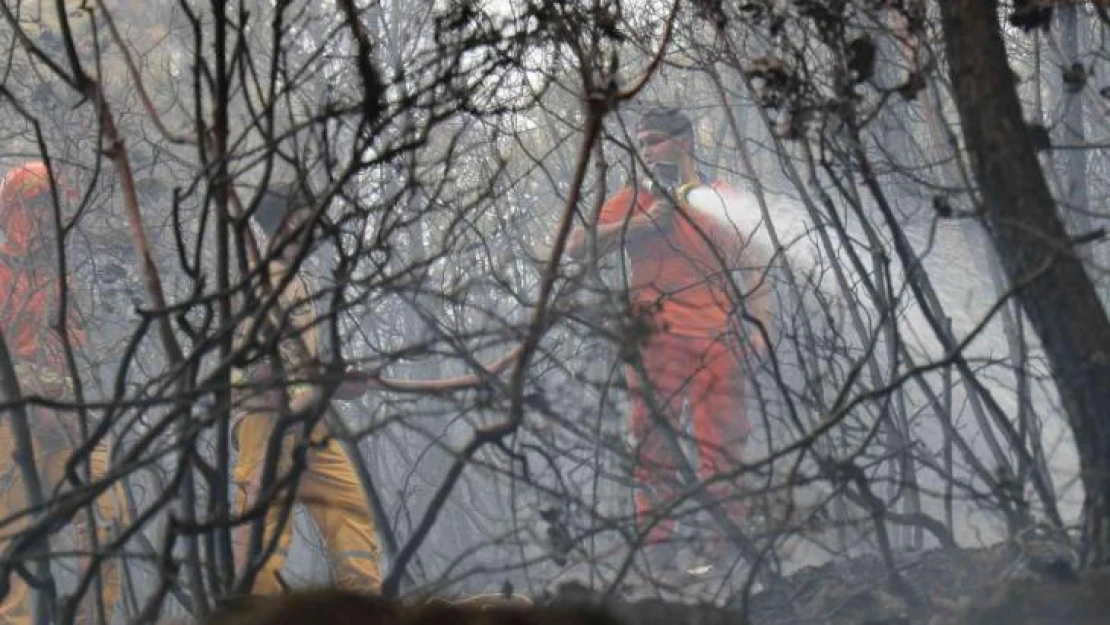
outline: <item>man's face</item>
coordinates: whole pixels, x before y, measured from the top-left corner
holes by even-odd
[[[640,131],[636,136],[637,143],[641,156],[649,168],[659,163],[668,163],[677,164],[686,149],[686,138],[682,136],[672,136],[657,130]]]

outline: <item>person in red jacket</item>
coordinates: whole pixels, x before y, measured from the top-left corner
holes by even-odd
[[[642,157],[653,176],[643,184],[627,185],[604,202],[598,220],[596,243],[599,255],[623,249],[627,258],[632,312],[652,330],[639,347],[639,358],[625,368],[631,403],[628,426],[639,448],[633,475],[638,487],[634,497],[638,523],[647,533],[648,548],[670,557],[674,550],[666,546],[673,532],[674,520],[664,519],[652,525],[656,511],[676,496],[678,464],[667,431],[679,433],[682,408],[688,405],[698,452],[696,468],[699,479],[710,481],[709,491],[735,521],[743,521],[745,510],[732,481],[721,477],[735,471],[740,451],[751,429],[746,413],[742,361],[744,354],[764,348],[764,331],[771,328],[770,293],[762,276],[763,264],[749,250],[744,237],[724,214],[715,215],[688,202],[690,193],[723,197],[735,192],[725,181],[704,178],[696,166],[693,126],[689,118],[674,109],[654,109],[641,116],[635,133]],[[576,227],[568,242],[568,254],[579,259],[592,247],[587,231]]]
[[[23,397],[72,402],[73,385],[64,351],[63,337],[57,329],[56,318],[59,312],[61,281],[58,276],[53,199],[47,166],[36,160],[14,168],[0,181],[0,294],[0,330],[10,354]],[[35,457],[45,497],[62,485],[66,463],[70,458],[80,432],[75,424],[76,412],[27,403],[27,410]],[[11,461],[16,447],[7,409],[0,412],[0,517],[7,518],[26,510],[29,503],[17,466]],[[23,578],[11,577],[11,588],[0,606],[0,623],[30,623],[30,594]],[[95,505],[103,523],[96,529],[102,546],[111,537],[109,523],[120,518],[121,492],[117,486],[98,498]],[[120,595],[118,569],[110,558],[101,568],[105,604],[110,607]],[[75,349],[86,340],[75,307],[70,302],[65,327],[66,338]],[[108,472],[109,448],[105,442],[94,449],[89,461],[94,482]],[[90,541],[83,512],[74,518],[79,546],[88,549]],[[10,536],[28,523],[26,515],[8,527],[3,535]],[[91,617],[91,601],[79,615],[82,623]],[[7,540],[0,536],[0,549]]]
[[[0,287],[5,296],[0,312],[0,325],[15,363],[37,366],[47,372],[62,373],[66,370],[60,335],[51,330],[51,315],[58,300],[57,266],[52,218],[53,205],[46,166],[41,162],[32,162],[11,170],[0,185]],[[67,331],[70,341],[76,345],[83,344],[85,336],[76,318],[74,307],[70,307]]]

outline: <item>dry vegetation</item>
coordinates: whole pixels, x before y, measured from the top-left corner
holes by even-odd
[[[311,181],[314,220],[296,241],[299,271],[309,277],[332,372],[361,367],[375,387],[359,400],[323,402],[289,427],[300,432],[326,422],[352,457],[381,534],[385,596],[466,596],[510,583],[541,604],[561,592],[605,599],[616,615],[635,625],[738,622],[743,607],[753,623],[1095,623],[1110,597],[1102,569],[1110,560],[1110,324],[1107,320],[1106,28],[1103,3],[965,0],[456,2],[440,1],[0,0],[0,170],[40,157],[79,190],[54,206],[69,304],[80,310],[90,341],[72,352],[76,398],[63,404],[3,387],[0,406],[6,423],[31,405],[63,411],[82,432],[66,480],[44,486],[42,507],[0,511],[0,580],[38,576],[39,622],[68,622],[99,593],[103,566],[122,566],[126,592],[94,620],[135,623],[202,618],[223,598],[241,594],[257,571],[232,560],[232,528],[250,529],[252,557],[264,551],[260,510],[234,511],[228,481],[237,455],[229,429],[233,329],[250,288],[248,264],[265,249],[249,219],[265,187],[295,178]],[[771,275],[779,319],[767,356],[748,360],[753,436],[746,465],[723,477],[752,510],[751,526],[740,527],[708,509],[701,484],[683,471],[684,497],[670,511],[688,531],[712,526],[739,547],[732,579],[666,580],[644,574],[632,521],[626,391],[619,375],[645,330],[629,316],[621,262],[570,262],[561,257],[570,227],[592,221],[602,200],[644,169],[633,150],[632,123],[645,105],[680,104],[695,118],[701,167],[745,190],[745,203],[731,214],[773,258]],[[331,570],[307,517],[296,511],[287,580],[293,587],[331,583]],[[76,520],[93,518],[95,496],[119,485],[126,491],[127,519],[80,559],[71,550]],[[536,625],[601,618],[543,612],[462,618]],[[382,617],[390,625],[449,619],[465,613],[443,606]],[[111,469],[102,480],[84,477],[91,448],[111,443]],[[294,477],[277,475],[275,444],[263,489],[275,501]],[[675,601],[714,601],[717,607],[680,607]]]

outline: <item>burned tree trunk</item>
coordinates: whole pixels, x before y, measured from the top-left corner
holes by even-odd
[[[1008,63],[999,23],[997,0],[943,0],[941,4],[949,67],[965,139],[983,203],[982,215],[1000,261],[1046,352],[1078,448],[1085,492],[1085,533],[1088,543],[1087,564],[1095,566],[1110,565],[1110,343],[1110,322],[1094,287],[1065,230],[1036,157],[1034,145],[1023,118],[1013,74]]]

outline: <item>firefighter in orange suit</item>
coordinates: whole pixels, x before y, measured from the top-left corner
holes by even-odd
[[[64,401],[73,401],[73,385],[60,336],[54,327],[61,287],[55,251],[54,205],[46,164],[35,160],[10,170],[0,185],[0,326],[14,365],[22,396]],[[65,465],[79,441],[76,412],[26,404],[34,453],[44,496],[49,496],[63,483]],[[25,486],[13,457],[16,449],[9,411],[0,411],[0,516],[7,518],[26,509],[29,504]],[[99,517],[96,530],[101,548],[112,537],[113,524],[125,518],[122,487],[118,483],[96,499],[95,507]],[[8,596],[0,604],[0,623],[30,623],[30,588],[15,574]],[[100,574],[106,607],[112,608],[120,594],[118,562],[110,558],[101,565]],[[96,445],[89,458],[91,475],[94,482],[107,472],[111,454],[107,442]],[[71,302],[65,330],[72,346],[81,346],[86,338]],[[73,520],[80,549],[90,548],[86,514],[80,511]],[[88,595],[78,617],[81,623],[92,617],[93,603]],[[2,532],[8,537],[27,525],[30,517],[24,516]],[[0,549],[7,542],[0,536]]]
[[[688,406],[698,453],[696,469],[699,478],[712,481],[709,489],[735,522],[744,522],[745,508],[734,485],[721,477],[734,471],[751,428],[745,409],[743,356],[764,348],[764,331],[771,328],[770,292],[757,260],[739,230],[723,215],[714,214],[687,200],[694,195],[725,205],[735,192],[725,181],[709,179],[698,170],[694,157],[694,135],[691,119],[676,109],[653,109],[639,119],[636,137],[642,157],[654,175],[649,184],[626,185],[602,204],[596,240],[602,254],[621,250],[628,258],[632,310],[653,330],[638,347],[640,366],[628,365],[626,375],[631,397],[629,429],[637,444],[635,509],[639,526],[647,533],[648,553],[659,553],[658,561],[673,560],[673,519],[651,523],[655,512],[673,501],[678,489],[677,462],[664,430],[679,431],[683,406]],[[567,244],[571,257],[583,257],[588,242],[585,230],[576,228]],[[745,317],[756,320],[759,324],[743,323]]]
[[[320,386],[307,381],[320,372],[318,332],[313,296],[304,277],[295,274],[269,311],[258,305],[256,314],[246,316],[237,327],[235,350],[245,365],[233,370],[233,413],[232,434],[238,456],[233,473],[240,511],[258,502],[267,446],[284,403],[292,413],[307,412],[320,397]],[[339,586],[366,591],[377,591],[382,583],[376,526],[351,460],[321,420],[311,433],[305,466],[296,489],[296,500],[306,506],[327,544]],[[296,184],[277,190],[268,190],[253,217],[269,239],[268,253],[263,253],[272,289],[281,287],[300,248],[296,240],[310,204]],[[291,543],[292,517],[283,525],[275,552],[267,558],[255,579],[252,594],[277,594],[284,590],[279,575]],[[277,531],[287,489],[282,488],[268,504],[263,541],[264,549]],[[284,430],[277,480],[291,470],[295,423]],[[250,524],[237,527],[235,541],[240,564],[246,558]],[[251,287],[263,304],[271,291],[262,285],[263,273],[252,271]],[[355,382],[353,386],[341,386],[334,396],[341,398],[355,397],[366,389]],[[280,358],[284,378],[298,382],[277,386],[275,358]],[[267,314],[270,322],[256,323],[258,314]]]

